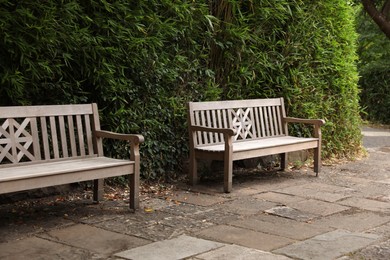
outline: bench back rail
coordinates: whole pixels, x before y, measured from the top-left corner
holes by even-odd
[[[288,135],[287,125],[282,120],[285,116],[285,111],[282,97],[264,100],[246,100],[245,102],[235,101],[189,102],[189,121],[191,126],[200,126],[214,128],[228,128],[236,131],[233,141],[238,141],[243,140],[282,136]],[[192,136],[194,147],[215,144],[220,144],[224,143],[224,133],[200,131],[196,131],[196,134]]]
[[[9,107],[0,107],[0,162],[2,166],[30,162],[56,160],[71,158],[82,158],[102,155],[102,144],[95,142],[93,137],[94,131],[100,129],[96,104],[81,104],[83,105],[37,106]]]

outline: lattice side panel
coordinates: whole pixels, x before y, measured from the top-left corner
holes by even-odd
[[[255,138],[257,136],[256,131],[256,129],[254,125],[254,115],[253,108],[248,108],[229,109],[229,122],[231,122],[231,127],[237,131],[237,133],[235,137],[235,140],[242,140]]]
[[[34,149],[34,131],[36,127],[36,122],[34,118],[27,118],[15,119],[12,118],[8,119],[3,119],[0,123],[0,161],[2,164],[9,163],[16,163],[24,161],[32,161],[40,159],[39,154],[36,153],[40,150]]]

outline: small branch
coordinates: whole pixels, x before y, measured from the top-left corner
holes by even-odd
[[[390,0],[387,0],[383,5],[381,12],[386,18],[389,23],[390,21]]]
[[[385,15],[377,9],[374,3],[374,0],[362,0],[362,3],[365,10],[386,36],[390,39],[390,21],[387,20]],[[387,10],[387,9],[390,4],[390,0],[387,0],[385,4],[382,9],[383,10]]]

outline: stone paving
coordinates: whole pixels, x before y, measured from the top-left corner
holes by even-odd
[[[335,259],[339,260],[390,259],[390,130],[365,128],[363,132],[365,145],[370,155],[366,158],[348,163],[323,167],[319,177],[315,177],[311,169],[289,170],[285,172],[263,172],[234,176],[233,192],[229,194],[222,193],[222,179],[205,182],[195,187],[179,184],[168,194],[158,196],[142,195],[141,209],[132,214],[127,208],[126,200],[107,200],[99,204],[92,204],[88,198],[81,198],[70,201],[59,199],[47,204],[39,203],[32,199],[25,202],[27,206],[16,204],[0,204],[0,259],[183,259],[200,260],[223,259]]]

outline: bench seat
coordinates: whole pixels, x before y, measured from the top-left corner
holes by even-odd
[[[34,163],[16,167],[0,168],[0,194],[5,193],[45,187],[56,185],[60,185],[75,182],[79,182],[94,179],[98,179],[106,177],[111,177],[118,176],[118,172],[133,172],[135,163],[132,161],[108,158],[109,157],[90,157],[92,158],[72,159],[52,162]]]
[[[304,138],[289,136],[280,136],[278,137],[273,137],[253,140],[245,141],[238,141],[233,143],[233,153],[238,152],[254,150],[263,149],[271,149],[274,147],[286,147],[291,146],[292,151],[300,150],[304,149],[308,149],[316,147],[318,142],[318,138]],[[196,148],[196,150],[214,152],[224,152],[225,148],[225,144],[218,144],[216,145],[210,145],[200,146]]]

